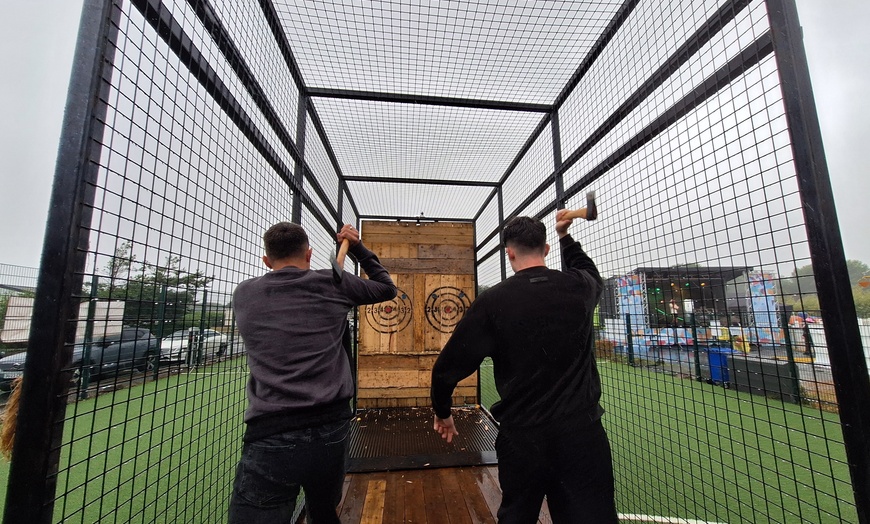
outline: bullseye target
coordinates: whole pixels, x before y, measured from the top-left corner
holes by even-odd
[[[397,289],[397,296],[392,300],[376,304],[365,306],[365,315],[367,323],[376,331],[383,333],[392,333],[400,331],[404,329],[410,324],[412,317],[412,306],[411,301],[407,294],[400,289]]]
[[[458,288],[450,286],[442,286],[432,291],[427,298],[425,310],[426,317],[429,322],[434,328],[443,333],[451,333],[464,315],[466,311],[471,305],[471,301],[466,293]]]

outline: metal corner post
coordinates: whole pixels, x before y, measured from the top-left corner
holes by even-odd
[[[304,165],[305,149],[306,123],[308,96],[301,92],[298,99],[297,118],[296,147],[300,155],[300,159],[297,163],[294,176],[298,190],[293,192],[292,209],[292,217],[291,221],[297,224],[301,224],[302,210],[302,201],[300,193],[302,189],[304,181],[305,163]]]
[[[870,379],[863,353],[857,318],[823,145],[820,126],[812,89],[795,0],[766,0],[789,131],[791,138],[799,190],[803,204],[809,245],[828,344],[832,371],[840,410],[844,443],[848,459],[857,514],[861,523],[870,524],[870,411],[866,407],[870,402]]]
[[[558,110],[554,109],[551,114],[551,120],[552,142],[554,166],[555,198],[556,200],[555,204],[556,209],[563,209],[566,203],[563,172],[561,168],[563,162],[561,144],[561,131],[559,119]]]
[[[8,524],[24,522],[49,523],[52,519],[69,379],[63,371],[69,364],[78,306],[74,297],[82,292],[83,276],[97,172],[96,160],[100,158],[99,143],[103,133],[111,70],[105,66],[113,61],[121,13],[120,0],[84,0],[60,140],[36,292],[18,420],[9,474],[4,520]]]
[[[502,185],[499,185],[497,189],[498,219],[498,226],[497,233],[500,236],[505,224],[503,197],[503,190]],[[500,263],[501,281],[505,280],[507,278],[506,267],[507,262],[503,245],[499,250],[500,258]]]

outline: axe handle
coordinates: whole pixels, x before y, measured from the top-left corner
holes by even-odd
[[[345,238],[342,242],[338,252],[336,260],[339,267],[343,267],[344,262],[349,246],[349,240]]]
[[[582,219],[586,219],[587,213],[587,208],[584,207],[579,209],[569,210],[562,218],[566,220],[571,219],[581,218]]]

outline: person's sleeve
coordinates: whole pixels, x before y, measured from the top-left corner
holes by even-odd
[[[393,299],[397,294],[397,289],[388,271],[381,265],[377,256],[360,242],[349,249],[349,253],[359,262],[361,268],[369,278],[363,279],[346,272],[342,279],[342,285],[348,298],[357,305],[373,304]]]
[[[467,311],[465,316],[459,323],[433,366],[430,393],[433,409],[438,417],[444,419],[450,416],[452,405],[452,396],[455,388],[459,382],[478,370],[481,363],[487,356],[491,356],[495,347],[494,334],[488,321],[484,307],[479,298]]]
[[[604,286],[603,281],[594,262],[583,250],[579,242],[575,241],[570,235],[567,235],[560,239],[560,244],[563,262],[563,271],[571,274],[583,281],[589,288],[595,290],[594,297],[596,304],[603,292]]]

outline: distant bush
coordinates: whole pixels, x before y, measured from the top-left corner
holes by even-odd
[[[796,297],[786,296],[784,301],[786,305],[791,305],[795,311],[803,311],[816,315],[821,309],[817,294],[806,294]],[[852,292],[858,318],[870,318],[870,290],[856,285],[852,287]]]

